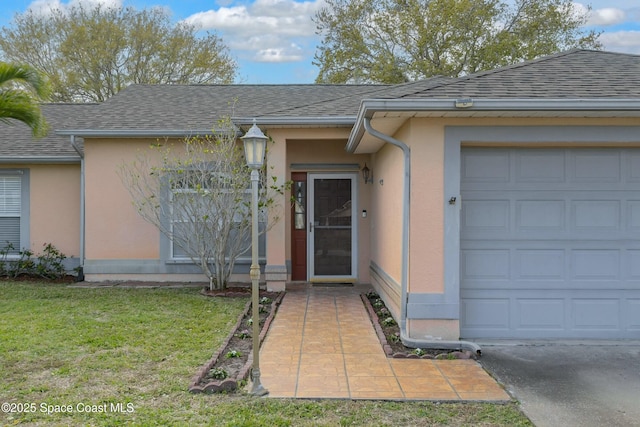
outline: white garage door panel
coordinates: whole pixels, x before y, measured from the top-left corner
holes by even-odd
[[[626,299],[626,303],[624,307],[624,323],[628,325],[630,330],[640,332],[640,299],[634,299],[630,298]]]
[[[465,148],[462,152],[462,196],[460,274],[461,280],[461,335],[466,338],[640,338],[640,201],[640,149],[533,149]]]
[[[637,302],[627,301],[623,297],[616,299],[599,297],[600,291],[575,291],[573,297],[567,297],[565,290],[546,290],[542,296],[539,291],[532,290],[514,291],[510,293],[510,298],[499,297],[504,291],[484,291],[468,291],[461,303],[461,330],[466,331],[467,337],[536,339],[545,338],[619,338],[619,331],[626,325],[625,329],[634,338],[640,330],[633,322],[639,320],[626,317],[625,312],[635,316],[636,310],[640,308]],[[566,330],[574,331],[569,337]],[[625,309],[622,305],[631,305]]]
[[[550,330],[560,331],[563,329],[565,314],[564,300],[548,298],[544,299],[538,298],[522,298],[515,301],[516,307],[517,324],[516,325],[517,329]],[[546,314],[544,318],[539,317],[539,312],[545,312]]]

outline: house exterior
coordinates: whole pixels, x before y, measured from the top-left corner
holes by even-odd
[[[137,214],[118,174],[119,167],[156,141],[210,132],[217,116],[228,115],[245,132],[254,120],[273,140],[266,163],[279,182],[293,181],[291,191],[281,197],[285,217],[267,232],[262,245],[263,279],[269,289],[284,290],[290,281],[370,283],[383,298],[400,324],[404,340],[411,343],[484,338],[598,338],[613,339],[640,338],[640,56],[574,49],[537,60],[456,79],[439,78],[399,85],[293,85],[131,86],[100,105],[44,105],[52,130],[46,138],[32,142],[27,127],[0,125],[1,179],[20,184],[19,245],[37,250],[42,243],[53,243],[82,267],[86,280],[203,280],[196,266],[175,255],[170,242]],[[248,280],[249,259],[238,262],[236,280]],[[362,172],[366,164],[371,178],[365,183]]]

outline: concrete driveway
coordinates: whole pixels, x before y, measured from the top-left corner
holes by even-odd
[[[507,390],[513,397],[519,401],[524,412],[537,427],[555,426],[640,426],[640,341],[578,341],[567,344],[554,341],[518,342],[508,341],[481,342],[482,354],[480,362]]]

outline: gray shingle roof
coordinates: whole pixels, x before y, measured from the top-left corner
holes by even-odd
[[[345,117],[356,118],[362,99],[463,98],[543,98],[590,99],[597,98],[640,99],[640,56],[588,50],[573,50],[519,64],[455,79],[439,77],[398,85],[138,85],[130,86],[102,104],[45,104],[42,108],[50,126],[50,133],[42,139],[33,140],[29,129],[18,122],[12,125],[0,123],[0,161],[28,156],[61,157],[76,155],[69,142],[69,137],[54,134],[58,130],[134,131],[200,131],[213,129],[216,119],[222,116],[243,117],[325,118],[329,120]]]
[[[387,85],[369,86],[369,90],[360,94],[351,94],[335,99],[322,100],[311,102],[313,100],[308,100],[306,105],[295,107],[291,107],[277,112],[277,114],[284,115],[294,115],[298,117],[311,117],[324,115],[328,112],[337,112],[342,115],[351,116],[357,115],[358,109],[360,104],[363,99],[395,99],[430,89],[444,83],[453,80],[449,78],[439,77],[435,77],[430,79],[395,85]]]
[[[213,128],[216,118],[227,116],[237,117],[270,116],[300,117],[307,113],[307,106],[331,102],[331,108],[315,107],[308,114],[316,116],[336,117],[346,115],[355,116],[361,99],[387,86],[369,85],[135,85],[127,88],[98,107],[99,116],[92,124],[92,129],[125,130],[133,129],[150,130],[208,130]]]
[[[481,98],[569,98],[577,99],[610,98],[627,99],[640,98],[640,56],[620,53],[586,50],[572,50],[566,52],[498,69],[466,76],[429,89],[404,96],[406,98],[460,98],[464,97]]]
[[[59,158],[75,157],[79,159],[78,155],[71,145],[68,136],[55,135],[55,130],[72,126],[76,128],[86,126],[86,119],[92,115],[98,105],[92,104],[42,104],[41,109],[49,126],[47,135],[41,138],[34,139],[30,129],[23,123],[12,119],[9,123],[0,122],[0,161],[7,161],[8,159]]]

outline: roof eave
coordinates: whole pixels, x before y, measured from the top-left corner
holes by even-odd
[[[213,130],[186,130],[164,129],[141,130],[137,129],[133,130],[129,129],[116,130],[90,129],[67,129],[65,130],[57,130],[55,133],[62,136],[74,136],[86,138],[147,138],[152,137],[156,138],[169,137],[185,137],[195,135],[211,135],[217,132]]]
[[[506,113],[513,112],[515,116],[527,111],[534,112],[563,112],[565,118],[567,112],[576,112],[576,117],[585,112],[602,112],[604,117],[610,117],[612,112],[629,112],[636,111],[640,117],[640,99],[613,99],[609,98],[579,99],[475,99],[468,98],[460,99],[412,99],[373,99],[363,100],[354,126],[347,143],[346,150],[351,153],[355,152],[360,141],[365,132],[364,125],[364,118],[372,118],[377,112],[440,112],[447,113],[456,112],[456,116],[463,117],[478,116],[478,113],[487,112],[501,112]]]
[[[257,125],[270,126],[312,127],[352,127],[356,122],[356,116],[328,116],[312,117],[260,116],[254,117],[233,117],[232,120],[236,125],[251,125],[255,119]]]
[[[0,159],[0,164],[70,164],[78,164],[81,162],[81,158],[78,156],[2,156]]]
[[[148,130],[140,129],[66,129],[64,130],[57,130],[55,133],[62,136],[74,136],[86,138],[141,138],[186,137],[196,135],[212,135],[219,132],[223,132],[225,130],[207,129],[150,129]],[[260,126],[308,127],[352,127],[356,122],[356,116],[334,116],[312,117],[287,117],[254,116],[250,117],[232,117],[231,121],[237,126],[250,125],[255,121]]]

